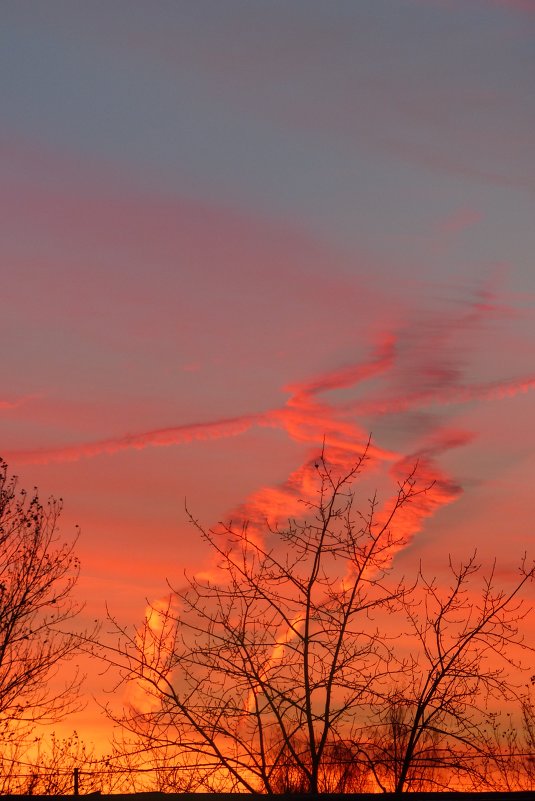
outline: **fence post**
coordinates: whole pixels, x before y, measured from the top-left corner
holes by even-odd
[[[73,771],[74,789],[74,796],[78,796],[79,794],[79,770],[76,766]]]

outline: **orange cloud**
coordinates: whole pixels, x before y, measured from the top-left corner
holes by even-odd
[[[368,440],[368,430],[359,423],[359,417],[409,412],[419,409],[513,396],[535,387],[535,377],[468,384],[462,381],[461,360],[452,342],[456,335],[465,336],[490,316],[502,316],[503,308],[486,292],[477,294],[467,309],[462,309],[460,314],[443,320],[432,318],[428,324],[421,320],[396,335],[384,336],[369,359],[287,387],[292,393],[283,408],[270,411],[258,418],[259,425],[271,425],[284,429],[292,440],[311,446],[306,461],[289,475],[288,479],[278,486],[261,488],[230,515],[234,522],[248,522],[249,530],[262,538],[267,522],[273,527],[303,512],[302,502],[312,500],[317,490],[316,477],[313,463],[324,440],[329,461],[339,470],[348,470],[363,452]],[[431,427],[416,450],[400,453],[376,443],[370,445],[367,456],[376,467],[387,466],[386,473],[394,489],[417,466],[417,479],[420,486],[428,486],[427,491],[414,498],[396,517],[396,539],[399,548],[404,547],[422,527],[426,519],[459,497],[462,491],[458,483],[441,468],[437,460],[443,452],[472,442],[473,433],[450,426],[444,430],[439,419],[432,418]],[[384,394],[349,401],[341,400],[336,394],[339,390],[357,389],[362,394],[366,388],[364,381],[374,377],[373,390],[377,394],[377,378],[382,382]],[[395,489],[392,498],[386,502],[380,516],[388,516],[396,495]],[[331,402],[317,398],[320,394],[333,397]]]
[[[535,387],[535,376],[468,384],[462,382],[461,372],[456,363],[457,355],[450,341],[455,334],[472,331],[482,318],[502,313],[502,308],[485,296],[483,301],[478,295],[468,309],[456,319],[434,322],[430,329],[421,321],[392,335],[383,336],[369,359],[327,372],[312,379],[289,386],[290,395],[284,406],[260,413],[202,423],[185,424],[112,438],[51,448],[13,451],[6,455],[12,460],[25,463],[65,462],[132,449],[173,446],[197,440],[217,439],[243,434],[253,426],[272,427],[284,430],[291,440],[317,448],[325,439],[331,461],[345,467],[361,453],[369,439],[369,418],[480,400],[510,397]],[[400,454],[373,441],[367,453],[372,460],[391,463],[403,458]],[[289,478],[288,486],[277,489],[289,499],[297,486],[301,492],[304,478],[298,471]],[[362,398],[350,400],[336,396],[337,391],[357,390]],[[318,395],[331,396],[331,402],[318,399]],[[278,494],[272,501],[277,508],[281,504]],[[365,427],[359,421],[364,415],[368,419]],[[371,379],[375,380],[370,386],[365,385]],[[267,502],[262,501],[262,508],[267,508]]]
[[[165,692],[167,681],[170,677],[170,672],[167,668],[167,660],[172,655],[174,643],[173,623],[175,608],[175,602],[172,596],[156,600],[146,606],[144,620],[137,632],[135,639],[140,659],[144,667],[142,671],[144,678],[132,681],[127,685],[126,702],[138,712],[147,713],[155,711],[160,705],[158,690]]]
[[[16,409],[25,403],[30,399],[30,396],[26,396],[12,400],[0,399],[0,410]]]
[[[421,320],[396,335],[383,336],[370,358],[289,386],[290,395],[285,406],[246,418],[249,425],[271,426],[284,430],[290,439],[307,445],[306,457],[280,485],[260,487],[228,514],[232,529],[239,531],[245,524],[251,541],[263,545],[269,538],[270,530],[306,515],[307,503],[317,500],[318,483],[315,462],[324,441],[327,458],[335,471],[349,471],[367,447],[368,431],[359,423],[359,416],[402,413],[421,408],[510,396],[535,387],[535,377],[489,382],[463,383],[462,361],[452,341],[455,336],[473,332],[481,321],[501,314],[501,309],[486,296],[479,296],[455,318],[430,321],[428,329]],[[422,440],[418,447],[408,447],[405,452],[392,450],[377,443],[371,444],[368,451],[369,462],[379,473],[387,498],[377,509],[375,520],[378,527],[387,523],[396,504],[399,485],[414,471],[419,492],[397,510],[391,523],[392,545],[384,557],[389,562],[414,539],[427,520],[461,495],[462,487],[439,463],[441,455],[451,449],[469,444],[474,434],[451,425],[445,428],[435,414],[429,431],[417,434]],[[285,646],[294,636],[298,620],[282,631],[273,646],[271,662],[279,658]],[[215,561],[203,568],[202,575],[209,575],[213,581],[224,580]],[[363,394],[362,399],[346,401],[348,390]],[[342,583],[351,576],[351,565],[339,576]],[[385,395],[378,394],[378,383]],[[221,530],[224,537],[226,525]]]

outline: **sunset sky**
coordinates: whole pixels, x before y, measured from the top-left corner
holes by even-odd
[[[86,618],[104,617],[105,605],[126,624],[141,621],[148,600],[157,600],[188,571],[202,569],[209,557],[186,519],[183,501],[207,527],[234,515],[275,522],[297,512],[296,499],[309,491],[302,470],[322,445],[348,465],[372,434],[370,472],[364,486],[377,486],[387,499],[394,481],[418,461],[423,479],[436,482],[421,507],[413,510],[405,547],[395,559],[408,574],[421,560],[427,572],[440,574],[448,555],[497,557],[505,582],[534,541],[535,413],[535,2],[531,0],[96,0],[2,0],[0,11],[1,317],[0,452],[23,486],[65,498],[60,531],[67,537],[81,526],[79,597],[86,601]],[[76,723],[80,735],[98,741],[107,725],[92,702]],[[107,680],[91,673],[88,688],[99,696]]]

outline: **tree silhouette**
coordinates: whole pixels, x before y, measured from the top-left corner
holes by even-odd
[[[305,518],[268,532],[267,545],[244,527],[225,526],[209,532],[189,517],[214,554],[218,578],[189,577],[185,589],[174,589],[165,605],[151,606],[141,629],[133,631],[116,623],[122,640],[110,660],[122,669],[123,681],[134,681],[144,689],[144,708],[129,707],[120,722],[150,747],[172,745],[176,752],[196,762],[200,784],[204,773],[214,773],[218,788],[275,792],[285,771],[301,791],[316,792],[325,787],[326,766],[342,748],[359,709],[370,704],[386,681],[403,666],[396,661],[391,644],[373,623],[373,615],[398,610],[406,589],[392,578],[392,556],[403,540],[393,524],[399,511],[427,488],[418,488],[413,474],[400,483],[395,500],[386,515],[380,517],[376,498],[363,515],[355,507],[352,486],[366,459],[365,453],[354,468],[339,477],[323,456],[316,464],[317,501],[304,504]]]
[[[435,579],[429,581],[420,570],[416,586],[403,599],[408,623],[404,635],[406,649],[409,653],[404,672],[392,677],[391,689],[379,703],[379,729],[384,735],[373,760],[377,777],[382,776],[381,785],[400,793],[407,790],[443,789],[449,786],[453,775],[465,786],[481,787],[495,771],[495,764],[504,757],[494,737],[488,735],[492,728],[493,707],[504,702],[515,703],[523,709],[524,725],[529,732],[529,711],[521,688],[512,681],[510,668],[518,669],[520,652],[534,649],[525,643],[519,626],[530,610],[519,596],[525,585],[533,579],[535,567],[523,559],[516,579],[508,590],[496,587],[496,564],[485,574],[475,555],[456,566],[450,558],[449,579],[439,585]]]
[[[366,452],[352,470],[339,474],[323,455],[316,463],[317,500],[303,503],[303,519],[291,519],[285,527],[266,528],[264,536],[244,525],[205,530],[191,514],[189,519],[210,547],[214,559],[208,573],[186,577],[185,588],[172,588],[165,602],[150,604],[142,627],[130,628],[110,618],[118,635],[118,645],[108,649],[106,659],[120,671],[120,681],[137,690],[124,710],[110,715],[134,738],[136,748],[162,754],[189,773],[187,789],[317,793],[388,789],[398,792],[448,786],[449,778],[475,775],[474,755],[484,760],[489,754],[484,732],[486,705],[498,697],[517,697],[505,666],[514,659],[512,648],[523,648],[519,627],[526,611],[517,597],[535,570],[524,562],[516,585],[507,592],[495,589],[493,571],[473,594],[473,582],[483,575],[474,557],[456,568],[451,562],[451,582],[442,589],[421,572],[412,582],[395,576],[395,553],[408,541],[405,526],[397,525],[404,509],[430,488],[417,484],[415,471],[399,483],[394,501],[381,509],[375,496],[361,513],[355,499],[354,484],[366,460]]]
[[[76,670],[66,680],[59,677],[65,662],[73,657],[79,646],[78,636],[66,629],[79,610],[79,605],[72,600],[72,591],[78,578],[79,564],[74,552],[75,542],[61,543],[56,529],[62,505],[61,500],[50,499],[44,506],[40,501],[36,489],[30,496],[23,490],[18,490],[16,477],[8,477],[6,462],[0,461],[0,741],[21,740],[36,722],[47,723],[57,720],[80,704],[79,690],[80,678]]]

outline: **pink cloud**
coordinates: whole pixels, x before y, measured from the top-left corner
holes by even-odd
[[[133,449],[177,446],[188,442],[243,435],[254,426],[275,428],[284,431],[290,441],[304,445],[305,451],[302,460],[280,484],[260,487],[229,514],[236,525],[248,523],[250,533],[261,540],[270,528],[302,514],[304,502],[314,500],[317,489],[315,461],[324,441],[327,458],[335,470],[349,471],[367,447],[370,427],[383,415],[401,416],[399,422],[404,431],[406,445],[393,449],[378,436],[369,446],[367,456],[375,477],[385,488],[385,500],[378,512],[378,520],[386,520],[395,502],[398,484],[417,466],[418,486],[427,488],[395,516],[396,548],[403,549],[423,527],[426,520],[459,497],[462,491],[458,481],[441,464],[442,456],[450,450],[470,443],[475,433],[463,430],[450,421],[445,427],[440,410],[456,404],[508,398],[535,388],[535,375],[496,379],[491,381],[467,380],[469,357],[467,342],[473,342],[480,330],[487,331],[490,321],[503,318],[503,307],[489,291],[478,293],[457,311],[415,316],[393,332],[381,335],[368,357],[323,373],[308,380],[290,383],[286,403],[257,413],[206,422],[180,425],[49,449],[15,451],[7,456],[17,462],[65,462]],[[402,415],[417,412],[428,413],[426,426],[407,430]]]
[[[0,410],[7,410],[16,409],[20,407],[32,399],[37,397],[33,395],[31,396],[25,396],[11,400],[4,399],[0,399]]]
[[[256,213],[253,208],[239,209],[182,195],[135,188],[126,179],[111,181],[99,167],[91,177],[70,170],[69,160],[37,153],[28,155],[31,170],[19,164],[16,176],[5,180],[0,187],[0,215],[12,232],[8,253],[13,279],[4,282],[14,316],[18,309],[36,329],[53,319],[98,347],[103,341],[126,353],[136,339],[145,346],[156,341],[163,350],[178,336],[188,350],[178,355],[176,368],[193,373],[199,364],[206,366],[220,350],[212,345],[223,325],[230,338],[238,341],[237,314],[242,325],[255,326],[255,338],[271,351],[285,349],[290,341],[309,338],[315,314],[323,312],[326,297],[337,297],[340,314],[339,327],[329,329],[315,351],[326,349],[342,335],[353,336],[358,323],[351,314],[356,296],[371,318],[376,293],[368,276],[374,274],[374,261],[366,254],[357,257],[364,278],[355,281],[354,256],[348,271],[347,257],[303,227]],[[267,336],[268,308],[277,307],[279,323]],[[8,161],[12,151],[3,143]]]
[[[198,265],[211,265],[216,273],[222,263],[227,264],[229,270],[239,272],[245,270],[259,274],[266,270],[272,275],[280,271],[291,285],[293,281],[305,291],[297,274],[301,268],[313,273],[315,267],[336,259],[335,253],[304,229],[256,215],[250,208],[241,210],[180,195],[138,191],[127,184],[115,188],[102,174],[100,183],[86,176],[74,187],[68,175],[56,182],[39,182],[39,172],[34,181],[6,179],[0,189],[0,213],[7,224],[27,230],[29,219],[35,232],[45,231],[48,236],[60,236],[64,243],[76,245],[79,253],[87,253],[86,260],[91,258],[96,241],[100,252],[107,246],[113,246],[115,256],[155,259],[167,264],[171,258],[176,273],[176,256],[181,256],[182,287],[189,271],[195,272],[196,280],[202,283]],[[124,294],[129,288],[120,274],[108,277]],[[56,170],[66,172],[66,165],[58,157]],[[286,264],[296,263],[297,269],[288,271]],[[130,285],[135,288],[135,275],[130,275]]]
[[[292,440],[307,444],[310,448],[308,459],[279,486],[261,488],[230,516],[241,523],[247,522],[258,538],[266,531],[266,520],[272,527],[302,513],[302,501],[313,500],[317,489],[314,466],[320,444],[324,439],[328,460],[342,471],[350,468],[366,448],[367,431],[357,420],[364,413],[372,417],[386,413],[397,414],[434,406],[438,409],[452,404],[510,397],[535,388],[535,377],[467,383],[462,380],[463,372],[452,340],[457,336],[464,337],[490,318],[502,317],[502,305],[490,302],[487,292],[483,303],[479,293],[460,314],[433,321],[433,327],[428,330],[421,321],[412,324],[411,329],[383,339],[370,359],[291,386],[293,393],[283,408],[266,414],[261,423],[282,426]],[[398,548],[404,548],[422,528],[425,520],[458,498],[462,492],[461,485],[439,465],[440,456],[452,449],[465,446],[473,441],[475,434],[451,425],[444,428],[437,416],[428,431],[415,434],[423,439],[419,446],[401,454],[373,442],[368,452],[369,460],[389,478],[394,494],[384,504],[378,516],[386,519],[395,501],[397,485],[415,468],[419,485],[428,488],[397,514],[395,525]],[[380,378],[399,390],[397,395],[383,398],[373,396],[350,402],[337,400],[336,391],[352,388],[363,391],[367,378]],[[407,360],[414,367],[409,373],[399,372],[399,363]],[[319,394],[336,396],[330,402],[315,398]],[[433,372],[428,370],[428,354],[434,366]],[[415,346],[418,350],[418,359],[411,351]]]
[[[208,440],[239,435],[249,429],[256,420],[255,416],[242,417],[204,423],[195,423],[160,429],[109,439],[49,449],[22,450],[9,452],[6,458],[21,463],[41,464],[53,462],[70,462],[105,454],[111,454],[130,449],[140,450],[149,447],[161,447],[182,444],[197,440]]]
[[[0,410],[12,409],[17,408],[20,404],[20,402],[15,402],[4,400],[0,400]]]
[[[502,8],[514,12],[526,13],[531,15],[535,14],[535,7],[532,0],[416,0],[422,5],[436,5],[446,9],[455,10],[462,10],[466,5],[469,2],[483,6],[493,6]]]
[[[441,232],[447,234],[456,234],[461,232],[474,226],[478,223],[482,221],[483,217],[482,213],[477,210],[469,208],[462,208],[457,210],[443,220],[439,227]]]
[[[434,406],[445,406],[466,403],[476,400],[488,400],[512,397],[535,388],[535,376],[526,378],[498,381],[464,386],[459,385],[448,387],[441,386],[418,392],[408,393],[395,397],[370,399],[349,403],[346,408],[367,416],[376,415],[394,414]]]
[[[363,363],[359,363],[327,373],[302,383],[288,386],[287,390],[297,397],[304,395],[314,395],[328,390],[354,386],[362,381],[386,370],[393,364],[395,353],[395,338],[388,334],[377,346],[375,354],[370,360]]]
[[[8,455],[16,461],[42,463],[74,460],[131,449],[172,446],[196,440],[242,435],[253,426],[272,427],[284,430],[290,439],[314,448],[325,439],[332,458],[345,465],[362,451],[368,439],[368,428],[358,418],[373,418],[490,399],[511,397],[535,387],[535,376],[470,383],[464,382],[453,338],[476,330],[482,320],[502,315],[500,305],[477,295],[468,307],[456,316],[431,319],[432,328],[421,317],[396,333],[382,336],[369,358],[289,386],[290,396],[284,406],[234,418],[187,424],[47,449],[17,450]],[[369,457],[380,462],[394,462],[402,458],[400,454],[375,442],[370,445]],[[337,396],[340,391],[357,390],[362,397],[350,400]],[[366,385],[373,377],[374,383]]]
[[[382,145],[391,153],[406,162],[420,164],[430,169],[476,180],[483,183],[503,187],[511,187],[525,190],[531,193],[535,191],[535,172],[531,169],[525,169],[521,172],[501,172],[477,166],[475,163],[466,161],[462,155],[456,155],[439,149],[436,143],[420,142],[416,144],[396,138],[389,137],[378,138],[377,144]]]
[[[530,15],[535,15],[535,6],[532,0],[490,0],[490,3],[496,6],[501,7],[514,12],[518,11]],[[482,3],[482,0],[478,1]]]

